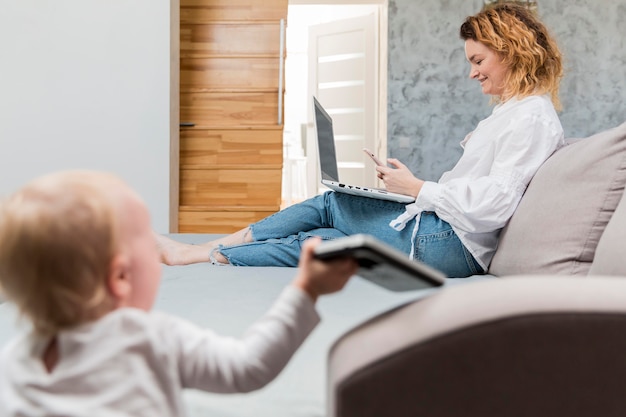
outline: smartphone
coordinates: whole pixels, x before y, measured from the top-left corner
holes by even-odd
[[[363,151],[373,160],[376,165],[381,166],[386,166],[372,151],[367,148],[363,148]]]
[[[442,286],[445,282],[445,275],[439,271],[418,261],[412,260],[405,254],[369,235],[363,234],[359,234],[322,242],[314,249],[314,257],[321,260],[343,257],[352,257],[358,262],[359,268],[357,275],[373,283],[392,291],[411,291]]]

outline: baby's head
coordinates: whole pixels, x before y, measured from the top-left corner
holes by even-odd
[[[152,307],[160,278],[160,265],[147,209],[139,197],[120,179],[110,174],[88,171],[68,171],[43,176],[29,183],[0,204],[0,288],[6,297],[17,305],[21,313],[31,320],[36,332],[43,335],[51,335],[61,330],[94,320],[117,308],[127,306],[148,310]]]

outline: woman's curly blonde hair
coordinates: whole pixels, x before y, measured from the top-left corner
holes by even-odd
[[[501,3],[487,8],[475,15],[467,18],[460,28],[460,37],[465,40],[470,39],[481,43],[497,53],[509,70],[505,80],[505,91],[500,100],[505,101],[513,97],[521,98],[536,94],[550,94],[553,104],[558,111],[562,108],[559,98],[559,85],[563,74],[562,55],[555,40],[551,36],[544,24],[539,20],[533,12],[522,6],[511,3]]]

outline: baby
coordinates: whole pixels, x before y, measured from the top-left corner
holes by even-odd
[[[308,240],[302,253],[296,277],[278,298],[272,308],[239,339],[223,337],[173,316],[151,311],[160,281],[160,262],[146,207],[137,194],[116,176],[100,172],[73,171],[50,174],[34,180],[0,204],[0,290],[32,324],[28,331],[9,342],[0,355],[0,416],[82,416],[93,415],[184,416],[182,388],[191,388],[220,393],[245,392],[260,388],[274,379],[319,321],[314,305],[318,296],[339,291],[359,267],[351,258],[324,262],[313,259],[312,252],[319,239]]]

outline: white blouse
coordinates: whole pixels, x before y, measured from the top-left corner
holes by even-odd
[[[0,355],[0,416],[143,416],[147,417],[162,416],[180,417],[185,415],[182,393],[184,387],[219,393],[246,392],[260,388],[269,382],[282,370],[296,350],[320,320],[310,296],[290,284],[283,292],[268,313],[252,326],[241,339],[221,336],[176,317],[156,312],[147,313],[136,309],[124,308],[113,311],[95,322],[61,333],[57,336],[60,359],[52,371],[47,373],[41,357],[48,342],[27,333],[9,343]]]
[[[474,131],[467,135],[460,145],[464,148],[463,154],[452,170],[444,173],[438,182],[425,182],[415,203],[408,205],[405,213],[390,223],[391,227],[402,230],[411,219],[416,217],[416,225],[413,234],[413,247],[419,224],[419,215],[425,211],[435,212],[439,218],[449,223],[461,241],[482,267],[487,270],[496,249],[499,234],[515,211],[529,182],[546,159],[565,142],[562,125],[548,95],[527,97],[521,100],[511,99],[496,106],[490,116],[480,122]],[[414,252],[414,246],[411,251],[411,258]]]

